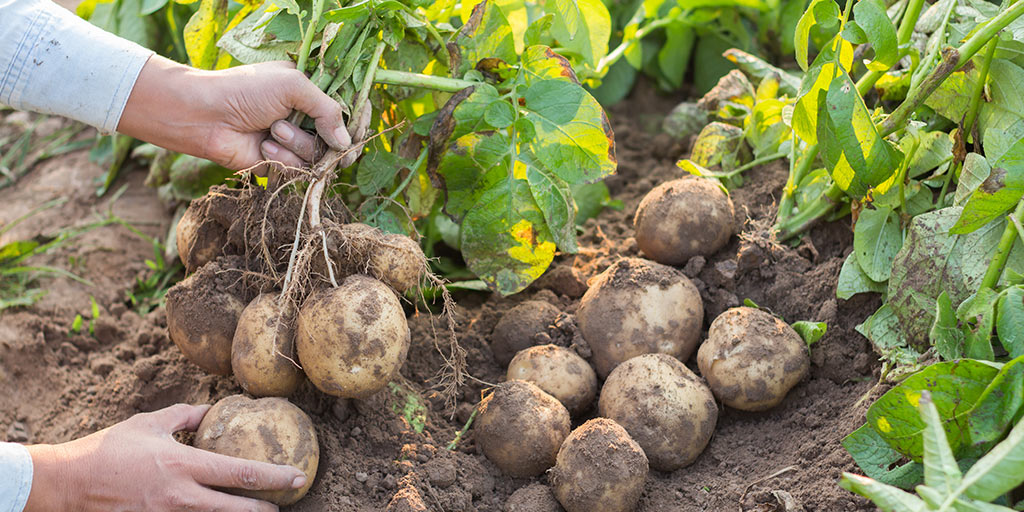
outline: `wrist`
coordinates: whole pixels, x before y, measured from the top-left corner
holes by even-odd
[[[23,512],[52,511],[67,511],[74,510],[76,504],[69,498],[72,491],[79,483],[72,478],[67,451],[60,445],[33,445],[27,447],[33,463],[33,479],[28,501]]]

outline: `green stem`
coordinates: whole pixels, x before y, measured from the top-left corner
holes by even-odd
[[[818,153],[819,147],[816,143],[805,148],[802,158],[791,162],[791,171],[786,184],[783,190],[783,194],[779,205],[776,223],[776,230],[778,231],[781,225],[785,224],[792,215],[795,192],[799,184],[803,179],[811,170]],[[797,142],[794,138],[794,148]]]
[[[450,451],[455,450],[458,444],[462,438],[469,429],[476,417],[478,413],[478,408],[474,408],[474,409],[464,426],[461,430],[457,432],[452,442],[448,444],[446,448]]]
[[[779,152],[752,160],[752,161],[738,167],[727,173],[715,177],[724,178],[730,178],[751,168],[788,156],[788,153]]]
[[[349,131],[353,133],[360,118],[359,114],[362,110],[363,106],[366,102],[373,85],[376,74],[380,71],[378,68],[384,50],[387,44],[383,41],[379,41],[376,46],[373,54],[368,64],[367,70],[364,79],[352,108],[352,113],[349,122]]]
[[[979,289],[987,288],[994,289],[998,283],[999,279],[1003,272],[1007,260],[1017,238],[1017,231],[1013,221],[1008,221],[1003,233],[998,244],[996,253],[991,260],[982,280]],[[1013,214],[1014,218],[1020,218],[1024,213],[1024,199],[1018,203],[1018,204]]]
[[[906,175],[909,167],[909,162],[913,159],[920,144],[920,140],[916,136],[913,140],[910,148],[905,155],[901,163],[897,176],[899,188],[899,195],[901,212],[905,214],[906,212],[906,199],[905,192],[907,177]]]
[[[902,18],[897,33],[897,40],[898,46],[904,46],[909,42],[923,6],[925,0],[911,0]],[[860,78],[856,84],[857,89],[861,96],[864,96],[886,72],[885,70],[871,70]]]
[[[840,203],[845,194],[834,182],[821,197],[804,207],[796,214],[777,226],[779,241],[784,241],[798,235],[811,228],[819,221],[833,211]]]
[[[980,108],[980,102],[994,56],[998,43],[998,38],[993,38],[986,44],[986,52],[980,70],[979,79],[972,92],[970,107],[964,121],[963,129],[965,130],[964,139],[966,142],[968,136],[973,132],[973,128]]]
[[[939,209],[944,207],[946,195],[953,176],[960,173],[963,163],[961,162],[957,162],[954,168],[950,169],[946,176],[939,195],[936,199],[934,209]]]
[[[415,87],[431,89],[444,92],[457,92],[465,88],[480,85],[480,82],[407,72],[385,69],[377,69],[375,77],[375,82],[392,85]]]
[[[423,148],[423,149],[415,162],[410,168],[410,172],[402,182],[389,196],[387,201],[382,201],[378,207],[370,217],[370,218],[374,218],[380,214],[388,204],[396,202],[398,196],[409,184],[413,177],[417,176],[419,168],[422,166],[429,153],[427,148]]]
[[[597,76],[601,76],[608,68],[622,57],[627,50],[653,31],[668,25],[675,19],[673,18],[663,18],[654,21],[643,27],[637,30],[633,37],[628,40],[621,43],[614,49],[601,59],[596,67],[594,72]]]
[[[299,51],[296,68],[301,71],[305,72],[309,56],[309,52],[312,45],[312,41],[316,33],[316,27],[321,17],[324,5],[324,0],[313,0],[312,13],[309,24],[306,28]]]

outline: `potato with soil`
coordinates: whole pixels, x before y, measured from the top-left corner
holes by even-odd
[[[641,201],[634,218],[635,238],[638,246],[645,255],[658,262],[670,265],[682,265],[696,255],[708,256],[723,248],[735,231],[734,208],[731,200],[715,180],[691,176],[661,184],[650,191]]]
[[[365,398],[384,388],[404,363],[410,345],[410,333],[403,309],[393,290],[376,279],[363,275],[348,276],[337,288],[327,288],[313,292],[301,306],[298,316],[296,335],[296,347],[299,360],[310,381],[324,393],[343,398]]]
[[[581,300],[576,319],[582,334],[593,352],[592,363],[599,376],[604,378],[620,363],[636,356],[649,353],[664,353],[684,361],[690,357],[699,342],[704,311],[699,291],[687,277],[677,269],[640,258],[624,258],[596,277]]]
[[[596,418],[588,421],[576,429],[566,438],[557,455],[557,461],[549,476],[557,499],[568,512],[629,512],[635,509],[643,491],[646,478],[649,472],[648,459],[644,452],[624,428],[614,421],[606,418]]]
[[[596,374],[591,366],[575,352],[567,348],[549,344],[548,345],[534,346],[521,351],[513,358],[508,368],[506,379],[511,380],[518,379],[530,382],[560,401],[572,415],[577,415],[589,408],[597,394],[598,385]]]
[[[788,324],[768,313],[755,308],[737,307],[728,310],[717,317],[710,326],[708,339],[701,345],[697,355],[698,366],[715,396],[728,406],[745,411],[762,411],[778,405],[790,390],[809,373],[810,361],[806,346],[801,337]]]
[[[494,327],[490,341],[490,346],[496,362],[502,367],[507,367],[515,355],[520,351],[537,344],[537,334],[546,333],[548,326],[552,325],[560,314],[558,308],[543,300],[529,300],[516,306],[505,313]]]
[[[340,226],[336,237],[331,237],[339,247],[339,262],[341,267],[355,273],[364,273],[373,276],[401,293],[414,289],[418,286],[427,269],[426,258],[418,243],[408,236],[383,232],[379,229],[362,223],[351,223]]]
[[[205,265],[193,274],[170,288],[165,297],[165,306],[169,336],[180,349],[187,359],[209,373],[224,375],[231,375],[231,347],[239,317],[245,307],[240,286],[242,260],[238,257],[222,257]]]
[[[678,360],[665,354],[646,354],[631,359],[621,364],[610,374],[601,391],[599,402],[599,414],[620,424],[643,449],[652,467],[660,471],[672,471],[691,464],[700,454],[709,442],[717,422],[718,410],[712,394],[703,381]]]
[[[519,380],[511,380],[498,385],[479,405],[479,413],[474,426],[476,442],[486,457],[507,474],[514,477],[530,477],[540,475],[554,464],[560,446],[570,431],[571,426],[569,413],[560,402],[531,383]]]
[[[233,493],[282,505],[290,505],[302,498],[310,488],[315,478],[319,461],[319,448],[315,429],[309,417],[300,409],[283,398],[264,398],[254,400],[241,395],[233,395],[220,400],[207,412],[196,432],[194,446],[201,449],[234,457],[296,467],[306,474],[306,484],[302,488],[276,491],[260,491],[233,489],[226,490]]]
[[[234,218],[238,216],[238,206],[237,191],[222,186],[212,187],[207,195],[193,200],[180,218],[175,231],[175,241],[180,259],[190,274],[222,254],[225,246],[228,242],[228,230]]]
[[[295,362],[295,321],[294,308],[282,307],[278,302],[278,294],[267,294],[258,295],[241,313],[233,338],[231,364],[234,375],[239,384],[249,393],[256,396],[287,396],[297,390],[305,375]]]

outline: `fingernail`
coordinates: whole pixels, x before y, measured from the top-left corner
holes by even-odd
[[[292,484],[292,488],[296,489],[300,488],[304,486],[306,482],[306,478],[304,475],[300,475],[293,480]]]
[[[343,145],[347,145],[351,143],[350,137],[348,132],[343,125],[334,130],[334,136],[337,143]]]
[[[272,158],[277,155],[278,151],[278,146],[272,142],[268,141],[264,141],[261,145],[261,150],[266,158]]]
[[[284,122],[277,122],[272,125],[271,129],[276,138],[284,142],[290,142],[294,137],[294,132],[288,124]]]

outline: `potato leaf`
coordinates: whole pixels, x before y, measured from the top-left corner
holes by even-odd
[[[469,19],[461,28],[454,39],[453,44],[448,45],[452,75],[460,79],[467,71],[474,69],[481,60],[487,58],[495,58],[505,62],[514,62],[517,58],[511,25],[502,10],[488,0],[484,0],[475,6]]]
[[[965,336],[964,355],[973,359],[994,360],[994,355],[991,343],[991,335],[993,331],[995,319],[995,302],[999,296],[990,288],[985,287],[980,289],[965,300],[957,309],[956,313],[961,322]]]
[[[820,340],[827,333],[827,326],[826,322],[798,321],[792,324],[792,328],[799,334],[808,347]]]
[[[867,64],[868,70],[885,71],[892,67],[897,61],[899,56],[896,29],[886,13],[885,4],[880,0],[860,0],[853,7],[854,18],[865,34],[875,53],[875,59]]]
[[[561,45],[573,52],[579,54],[590,67],[596,68],[599,62],[607,53],[608,42],[611,34],[611,19],[607,8],[601,0],[551,0],[544,3],[544,7],[547,12],[555,15],[551,29],[552,33]]]
[[[838,24],[839,14],[839,7],[834,0],[812,0],[797,23],[794,42],[797,62],[804,71],[808,71],[808,59],[810,31],[816,24],[825,27],[830,27]]]
[[[925,424],[923,432],[924,481],[926,486],[934,489],[944,496],[952,495],[963,479],[945,434],[943,423],[933,402],[929,390],[921,390],[920,413]]]
[[[997,307],[996,327],[999,338],[1005,350],[1014,358],[1024,355],[1024,287],[1018,285],[1007,289],[999,301]]]
[[[871,500],[877,507],[886,512],[913,512],[925,510],[925,503],[919,498],[898,488],[884,484],[875,480],[862,476],[844,472],[840,481],[840,486],[850,491],[861,495]]]
[[[964,352],[964,334],[959,327],[957,317],[947,293],[944,291],[937,297],[935,319],[930,330],[929,337],[938,355],[944,360],[949,361],[962,357]]]
[[[910,461],[897,466],[905,457],[888,445],[878,432],[869,425],[863,425],[843,439],[842,444],[854,460],[867,476],[883,483],[909,490],[923,478],[923,465],[919,462]]]
[[[990,175],[992,169],[985,157],[977,153],[971,152],[966,155],[958,182],[954,197],[954,205],[961,205],[970,198],[973,194]]]
[[[962,234],[972,232],[994,219],[1001,216],[1014,207],[1024,195],[1024,139],[1020,139],[1001,156],[991,164],[991,170],[988,176],[970,195],[956,224],[950,229],[951,233]]]
[[[965,494],[971,498],[983,501],[991,501],[1015,488],[1024,481],[1024,422],[1018,422],[1005,439],[995,447],[986,455],[977,461],[963,477],[961,488],[965,488]]]
[[[858,261],[856,255],[856,251],[852,251],[845,260],[839,274],[836,293],[838,298],[844,299],[848,299],[854,295],[861,293],[871,292],[884,293],[887,287],[885,282],[880,282],[872,280],[863,270]]]
[[[854,229],[854,239],[853,243],[857,261],[861,268],[870,279],[877,282],[888,281],[894,257],[902,245],[902,235],[900,227],[899,218],[891,208],[883,207],[876,209],[867,208],[861,212]]]
[[[202,0],[200,7],[184,27],[184,36],[185,45],[190,62],[192,66],[201,69],[212,69],[216,67],[219,50],[216,43],[225,30],[228,20],[228,0]]]

